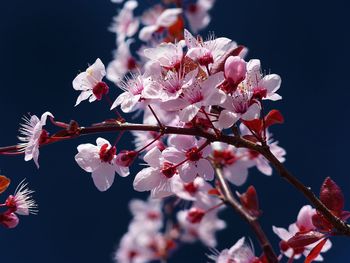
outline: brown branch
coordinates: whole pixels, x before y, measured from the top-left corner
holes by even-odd
[[[247,212],[237,200],[232,193],[229,186],[222,173],[221,169],[217,167],[216,170],[216,176],[219,182],[222,194],[223,194],[223,201],[227,204],[231,206],[241,217],[243,219],[249,224],[255,234],[264,253],[269,263],[277,263],[278,259],[271,245],[258,220],[258,218],[253,216]]]
[[[282,177],[303,194],[318,211],[332,224],[339,234],[350,236],[350,226],[331,213],[331,212],[315,195],[310,189],[305,186],[286,169],[271,152],[266,145],[262,146],[254,143],[241,137],[235,136],[230,136],[222,134],[218,137],[216,134],[205,131],[199,127],[188,128],[168,126],[159,127],[159,126],[143,124],[123,123],[115,121],[117,122],[109,122],[103,123],[89,127],[82,127],[78,128],[78,132],[70,137],[62,137],[61,140],[66,140],[75,138],[81,135],[86,135],[100,133],[122,131],[153,131],[165,134],[178,134],[196,136],[206,138],[209,142],[220,141],[234,146],[238,148],[247,148],[258,152],[264,156],[273,165],[280,175]],[[20,148],[16,145],[12,146],[0,147],[0,154],[18,152]],[[39,146],[44,146],[54,142],[50,142]],[[60,141],[58,136],[57,137],[55,142]]]
[[[266,159],[270,161],[272,165],[273,165],[280,175],[283,178],[301,192],[310,202],[333,226],[337,230],[337,234],[341,234],[343,235],[350,236],[350,225],[341,220],[332,213],[320,200],[311,190],[311,189],[307,187],[289,172],[284,166],[273,154],[268,147],[259,147],[260,149],[258,150]]]

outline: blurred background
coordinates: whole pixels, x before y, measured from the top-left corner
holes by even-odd
[[[324,178],[329,175],[343,188],[346,199],[346,209],[350,210],[349,138],[349,75],[348,71],[349,51],[348,9],[345,1],[300,1],[259,0],[241,1],[218,0],[212,12],[212,22],[207,29],[219,36],[226,36],[249,48],[248,58],[260,58],[264,69],[281,75],[283,100],[274,104],[285,115],[286,123],[272,128],[274,136],[287,151],[287,167],[308,186],[317,193]],[[51,111],[58,120],[67,121],[74,118],[82,125],[87,125],[113,116],[104,102],[91,104],[84,102],[74,109],[74,104],[78,93],[73,90],[71,83],[78,72],[83,70],[98,57],[107,64],[112,58],[112,52],[115,48],[115,36],[107,30],[118,7],[107,0],[100,1],[68,0],[55,1],[39,0],[33,1],[14,0],[0,2],[0,117],[2,121],[0,133],[0,146],[17,144],[17,131],[23,115],[29,113],[40,115],[47,110]],[[22,217],[19,226],[11,231],[0,227],[1,263],[65,263],[88,262],[109,263],[120,238],[127,230],[129,218],[128,201],[132,198],[144,198],[145,195],[132,191],[132,176],[125,178],[116,177],[115,184],[106,192],[100,194],[93,184],[90,175],[78,167],[73,158],[76,153],[76,146],[81,143],[94,142],[96,137],[92,136],[44,147],[40,153],[40,170],[36,169],[34,162],[24,162],[22,157],[0,156],[0,172],[13,180],[7,193],[15,190],[16,185],[25,177],[36,191],[35,196],[40,208],[38,216]],[[279,240],[272,232],[271,225],[286,227],[295,220],[299,210],[307,201],[276,174],[269,178],[252,170],[246,185],[237,190],[243,192],[250,183],[256,186],[264,214],[260,221],[277,250]],[[218,234],[219,249],[230,247],[240,236],[250,236],[256,249],[260,254],[260,249],[248,227],[228,208],[221,216],[227,220],[228,228]],[[205,254],[210,251],[199,244],[183,246],[169,262],[208,262]],[[349,238],[333,238],[334,247],[325,256],[325,262],[349,262]],[[116,89],[111,88],[111,96],[116,96]]]

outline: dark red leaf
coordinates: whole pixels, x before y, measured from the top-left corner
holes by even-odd
[[[342,220],[347,221],[348,218],[349,220],[350,216],[350,212],[348,211],[342,211],[340,217]]]
[[[318,212],[312,216],[312,222],[313,224],[318,230],[326,232],[330,232],[331,231],[333,227],[331,223],[325,218],[324,217],[323,215]]]
[[[10,179],[4,176],[0,175],[0,194],[4,192],[8,187],[9,186],[11,181],[10,180]]]
[[[261,212],[259,208],[259,205],[257,193],[255,188],[253,187],[255,186],[249,186],[246,192],[242,194],[239,194],[239,198],[243,207],[247,209],[250,214],[257,217],[258,216],[262,213]]]
[[[226,59],[230,56],[237,56],[246,48],[243,46],[237,46],[239,47],[232,48],[227,51],[219,60],[215,61],[211,68],[210,73],[213,74],[224,70],[224,66]]]
[[[304,262],[305,263],[311,263],[320,253],[323,247],[327,241],[327,238],[326,238],[321,241],[311,250],[309,254],[306,258]]]
[[[329,177],[327,177],[323,183],[323,184],[320,191],[320,199],[328,209],[332,210],[334,212],[338,215],[341,213],[344,207],[344,197],[342,192],[339,186]]]
[[[280,112],[280,111],[273,109],[265,116],[265,126],[268,127],[274,124],[280,124],[284,122],[284,118]]]
[[[262,120],[258,119],[252,119],[254,120],[247,121],[243,121],[244,125],[248,126],[247,127],[258,135],[260,135],[263,128],[263,125]]]
[[[321,239],[324,238],[324,234],[321,233],[316,231],[310,231],[308,232],[299,232],[294,236],[287,241],[287,244],[294,249],[297,248],[303,248],[306,246],[316,242]]]

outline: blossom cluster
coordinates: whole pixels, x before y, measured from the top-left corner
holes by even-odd
[[[227,38],[210,34],[206,39],[196,34],[210,23],[209,11],[215,0],[182,1],[168,0],[162,4],[151,6],[137,17],[138,2],[134,0],[125,1],[109,29],[116,34],[117,49],[111,62],[106,67],[99,58],[84,71],[77,75],[72,82],[73,88],[79,92],[75,106],[87,100],[91,102],[105,100],[118,117],[94,125],[91,129],[103,126],[128,124],[123,117],[130,113],[142,120],[142,125],[132,131],[135,147],[123,150],[118,144],[126,131],[120,130],[114,143],[98,136],[96,144],[86,143],[78,146],[75,160],[82,169],[91,175],[93,183],[99,191],[106,191],[112,186],[116,173],[121,177],[133,176],[133,188],[139,192],[147,192],[151,195],[147,201],[131,200],[130,207],[133,217],[127,232],[122,238],[115,254],[115,260],[119,263],[165,261],[181,244],[199,241],[214,252],[209,258],[218,263],[262,263],[269,262],[264,252],[256,256],[252,245],[241,238],[231,248],[218,251],[216,233],[226,227],[226,222],[219,217],[219,212],[227,206],[222,183],[215,175],[219,169],[224,179],[234,187],[245,185],[250,170],[254,168],[268,176],[272,175],[272,165],[259,151],[249,148],[235,146],[229,141],[240,138],[247,144],[267,148],[279,163],[285,162],[286,151],[273,138],[269,130],[270,126],[284,121],[281,113],[275,109],[267,112],[265,104],[283,99],[278,93],[282,80],[278,74],[265,74],[259,59],[246,59],[248,49]],[[286,229],[273,227],[274,232],[281,240],[279,261],[284,255],[290,258],[290,262],[304,254],[307,262],[323,259],[320,253],[325,252],[331,247],[330,237],[334,232],[330,223],[316,209],[305,205],[300,211],[296,221]],[[50,112],[46,112],[39,118],[35,115],[25,118],[20,130],[19,143],[16,149],[25,155],[25,161],[33,160],[39,169],[39,148],[43,145],[79,136],[82,129],[75,120],[68,124],[56,121]],[[36,212],[36,204],[31,198],[32,193],[23,182],[13,196],[9,196],[4,205],[8,210],[0,215],[0,223],[10,229],[18,224],[17,214],[27,214]],[[321,189],[320,199],[334,215],[346,221],[349,217],[349,212],[343,210],[343,200],[337,185],[328,179]],[[261,216],[256,189],[251,185],[245,193],[235,195],[243,212],[255,220]],[[53,125],[64,129],[52,135],[44,127],[49,119]],[[136,174],[130,174],[130,168],[138,158],[143,164]],[[111,101],[110,88],[113,84],[119,88],[119,94]],[[142,42],[135,53],[130,46]],[[173,129],[172,135],[168,131],[169,127]],[[118,4],[124,1],[114,0]]]

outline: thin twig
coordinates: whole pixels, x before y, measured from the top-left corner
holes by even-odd
[[[255,234],[266,257],[269,263],[277,263],[278,261],[277,257],[266,235],[261,227],[257,217],[253,216],[246,211],[233,195],[228,184],[223,175],[221,169],[217,167],[216,170],[216,176],[219,182],[222,194],[223,194],[223,201],[231,206],[250,226]]]

